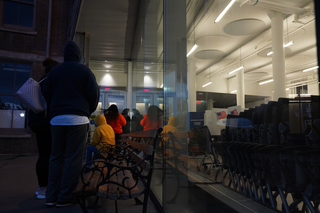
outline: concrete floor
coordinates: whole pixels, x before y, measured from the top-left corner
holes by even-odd
[[[3,213],[75,213],[81,213],[82,211],[79,205],[75,205],[63,208],[51,207],[45,207],[45,200],[40,200],[36,198],[35,194],[37,183],[35,168],[37,156],[18,156],[0,155],[0,212]],[[135,205],[134,200],[130,200],[126,201],[118,201],[118,213],[125,213],[132,212],[130,213],[142,212],[142,205]],[[89,213],[93,212],[97,213],[101,212],[105,212],[111,213],[115,212],[114,201],[105,199],[100,199],[100,207],[96,209],[90,209]],[[157,213],[152,203],[149,198],[148,209],[148,213]]]

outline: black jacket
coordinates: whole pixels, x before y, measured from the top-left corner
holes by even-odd
[[[43,94],[50,108],[49,115],[50,119],[56,116],[70,114],[89,117],[96,109],[99,99],[99,89],[94,75],[88,67],[79,63],[81,59],[81,53],[77,44],[73,41],[69,41],[66,46],[64,52],[64,62],[61,64],[53,68],[47,78],[44,87]]]

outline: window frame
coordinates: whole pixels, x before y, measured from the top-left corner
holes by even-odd
[[[19,134],[23,133],[27,133],[29,132],[29,128],[27,124],[28,118],[28,107],[26,107],[25,112],[24,128],[14,128],[13,125],[14,110],[18,110],[16,109],[11,109],[12,112],[11,117],[12,115],[11,123],[11,127],[9,128],[1,128],[0,126],[0,136],[4,133],[9,133],[13,134],[15,133]],[[14,87],[14,91],[16,90],[16,86],[17,66],[19,64],[30,65],[29,76],[30,77],[31,77],[33,64],[32,62],[21,61],[11,60],[0,60],[0,64],[5,63],[10,63],[15,64],[14,83],[13,81]],[[18,100],[15,95],[15,92],[12,94],[4,93],[0,93],[0,97],[3,96],[9,96],[13,98],[13,102],[14,104],[15,100]]]
[[[31,31],[35,31],[36,12],[36,2],[37,1],[33,0],[33,3],[24,2],[23,0],[0,0],[1,13],[0,20],[1,27],[2,29],[11,30],[16,30],[29,32]],[[18,25],[6,24],[4,22],[4,3],[5,1],[10,2],[15,2],[21,4],[34,6],[33,7],[32,27],[26,27]]]

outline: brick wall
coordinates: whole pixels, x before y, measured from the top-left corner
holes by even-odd
[[[10,61],[28,63],[32,63],[31,76],[38,81],[44,74],[44,69],[41,62],[46,58],[46,54],[48,22],[49,1],[37,0],[36,3],[35,30],[27,33],[10,30],[0,30],[0,61]],[[64,47],[68,40],[70,28],[71,17],[75,15],[69,11],[75,11],[71,8],[74,7],[74,0],[52,0],[52,17],[51,26],[50,49],[49,53],[50,57],[60,62],[63,62],[63,53]],[[37,153],[37,149],[35,135],[28,129],[29,133],[17,134],[13,131],[7,132],[2,131],[0,133],[0,154],[30,154]]]

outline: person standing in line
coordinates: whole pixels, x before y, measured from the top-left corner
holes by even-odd
[[[126,120],[126,125],[122,127],[123,131],[123,133],[130,133],[130,128],[131,120],[129,114],[128,114],[130,110],[129,108],[125,108],[122,112],[121,114],[123,115]]]
[[[96,110],[99,98],[99,89],[94,75],[88,67],[80,63],[81,59],[81,52],[79,47],[74,41],[69,41],[66,45],[64,51],[64,62],[53,69],[48,76],[44,88],[44,96],[50,108],[49,112],[52,136],[52,148],[49,166],[49,175],[48,184],[46,192],[46,206],[51,206],[64,207],[73,205],[73,200],[72,193],[78,183],[82,165],[82,161],[84,154],[88,130],[89,118],[92,113]]]
[[[115,104],[112,104],[107,110],[106,119],[107,123],[112,127],[115,133],[115,139],[117,145],[121,132],[122,134],[123,132],[122,127],[126,125],[126,120],[123,115],[119,113],[118,108]]]
[[[132,132],[143,131],[143,127],[140,123],[140,122],[143,118],[143,114],[142,116],[139,111],[137,110],[139,109],[132,109],[132,113],[133,111],[131,126]]]
[[[143,127],[143,131],[153,129],[157,129],[163,126],[162,122],[163,123],[162,115],[163,115],[162,111],[158,106],[152,105],[148,108],[147,114],[144,115],[142,121],[141,119],[140,123]]]
[[[38,153],[39,155],[36,164],[36,172],[38,183],[37,189],[35,194],[36,194],[38,199],[45,199],[45,193],[48,182],[49,161],[51,152],[52,139],[51,132],[50,121],[45,111],[37,114],[30,110],[29,109],[28,116],[28,125],[35,134],[37,142]],[[43,86],[47,76],[52,69],[54,67],[59,64],[57,61],[50,59],[52,58],[48,58],[42,62],[45,69],[45,74],[40,80],[44,80],[40,83],[41,91],[43,91]]]

